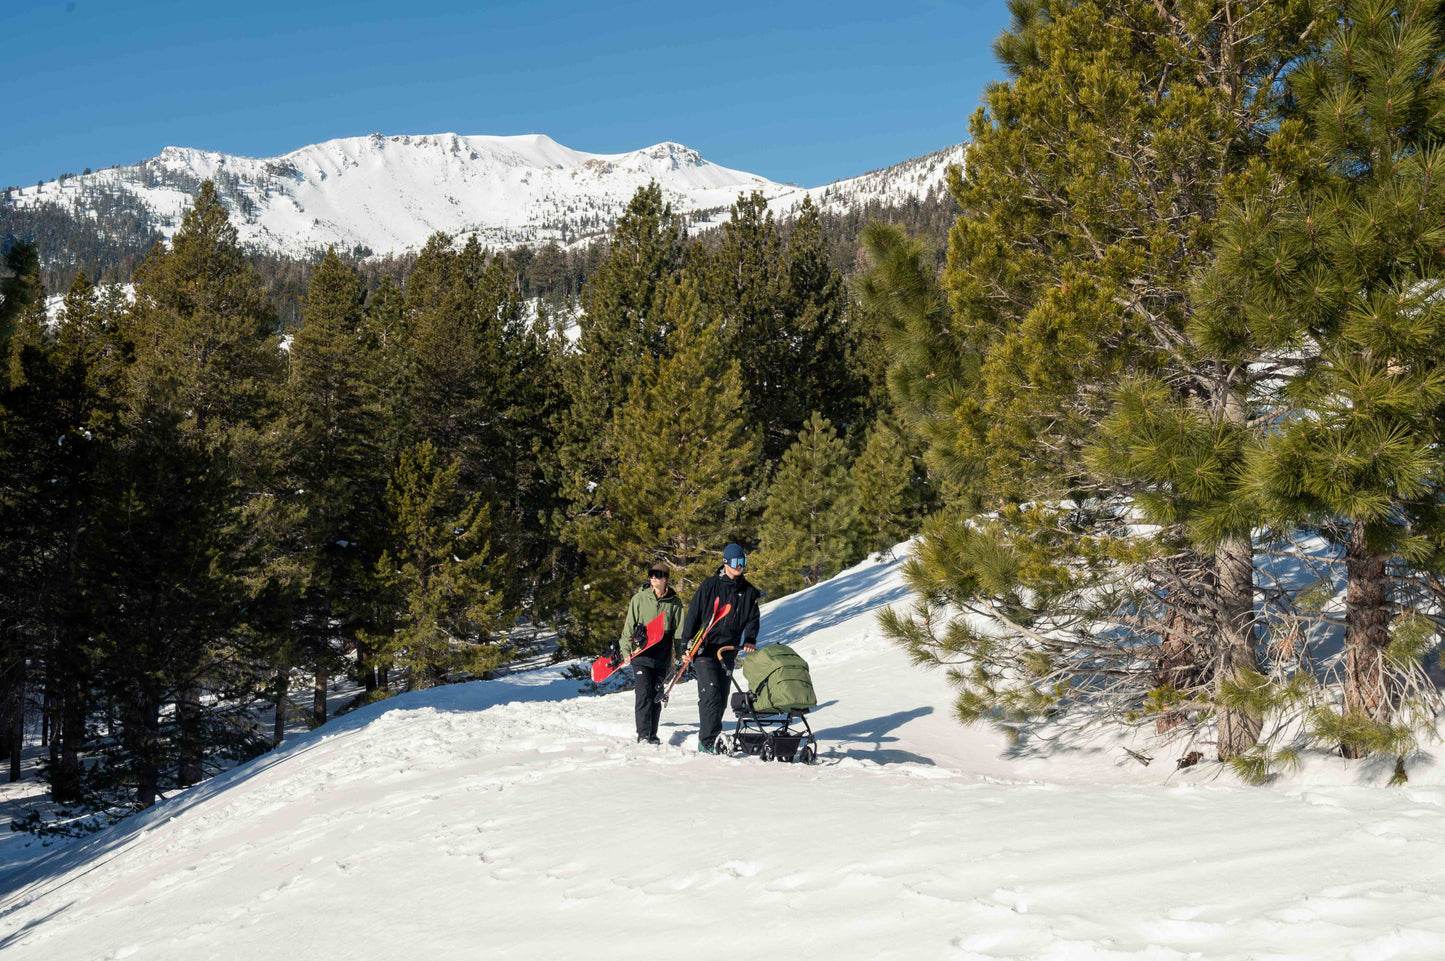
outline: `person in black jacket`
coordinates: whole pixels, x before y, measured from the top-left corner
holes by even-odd
[[[698,682],[699,728],[698,751],[714,754],[728,693],[728,674],[732,669],[738,650],[749,652],[754,651],[759,631],[759,590],[745,578],[746,554],[738,544],[730,544],[725,547],[723,569],[704,581],[693,596],[683,627],[682,637],[690,640],[713,618],[715,599],[719,610],[730,603],[730,612],[711,627],[703,646],[692,661]],[[733,647],[719,660],[717,653],[723,647]]]

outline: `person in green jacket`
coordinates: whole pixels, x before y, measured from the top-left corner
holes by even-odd
[[[684,614],[683,603],[670,585],[670,571],[667,564],[652,564],[648,572],[648,583],[631,598],[618,645],[622,657],[626,658],[646,643],[646,626],[661,613],[664,617],[664,639],[631,661],[635,679],[635,721],[638,742],[660,744],[657,734],[661,712],[663,687],[671,668],[675,638]]]

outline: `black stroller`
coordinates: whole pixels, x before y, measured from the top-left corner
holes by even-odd
[[[775,644],[757,650],[742,661],[743,672],[751,690],[744,691],[730,671],[729,676],[734,688],[730,702],[736,721],[733,733],[719,735],[716,746],[718,754],[742,754],[759,757],[765,761],[812,763],[817,757],[816,740],[805,716],[817,703],[806,662],[791,647]]]

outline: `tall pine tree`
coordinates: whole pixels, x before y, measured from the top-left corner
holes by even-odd
[[[858,547],[856,490],[849,472],[851,458],[847,447],[827,419],[814,411],[786,453],[768,491],[758,554],[758,581],[781,594],[819,583],[857,560],[861,553]]]
[[[1255,404],[1274,411],[1276,428],[1248,457],[1248,484],[1276,524],[1318,530],[1338,547],[1346,577],[1343,707],[1317,712],[1318,729],[1354,757],[1376,750],[1403,755],[1413,742],[1407,728],[1394,723],[1405,673],[1417,662],[1423,637],[1396,613],[1406,605],[1404,566],[1440,569],[1441,406],[1445,399],[1445,315],[1438,280],[1445,265],[1445,190],[1439,183],[1445,164],[1445,43],[1439,3],[1344,2],[1317,52],[1291,71],[1279,129],[1224,219],[1224,242],[1200,293],[1211,305],[1209,334],[1240,353],[1272,352],[1281,359],[1271,381],[1259,384]]]
[[[590,560],[584,589],[573,594],[572,614],[578,621],[569,645],[580,650],[602,644],[624,610],[629,585],[646,564],[664,561],[674,569],[674,586],[685,595],[713,570],[723,546],[735,537],[737,511],[757,460],[758,443],[745,418],[739,365],[724,354],[718,325],[702,306],[695,281],[684,277],[667,288],[661,318],[669,334],[670,355],[652,362],[630,388],[628,399],[615,413],[603,441],[609,472],[592,492],[576,529],[579,546]]]
[[[229,476],[236,513],[221,512],[217,522],[245,525],[243,512],[252,493],[271,489],[276,463],[269,426],[277,415],[284,370],[274,312],[254,271],[247,264],[232,223],[213,183],[204,183],[169,247],[159,243],[136,274],[134,308],[128,334],[135,357],[129,371],[131,416],[128,425],[134,431],[161,430],[164,434],[137,446],[173,442],[172,428],[195,435],[193,442],[210,455],[202,461],[188,460],[206,473],[206,487],[219,475]],[[201,779],[204,746],[202,686],[207,668],[233,662],[207,658],[205,641],[197,637],[186,649],[196,656],[174,660],[183,785]],[[253,556],[238,554],[216,560],[215,582],[244,592],[258,586],[244,566],[258,563]],[[245,602],[238,597],[225,607],[238,627]],[[215,622],[196,623],[220,645]],[[178,525],[177,536],[189,529]]]
[[[460,490],[461,464],[457,457],[445,464],[432,442],[423,441],[404,452],[387,491],[387,516],[390,527],[386,550],[375,568],[375,584],[385,609],[380,630],[369,639],[377,660],[388,669],[402,673],[408,689],[428,688],[457,675],[477,678],[504,662],[508,652],[497,632],[504,623],[507,609],[504,576],[508,560],[490,541],[491,513],[483,497]]]
[[[962,717],[1021,719],[1056,709],[1075,684],[1088,688],[1088,703],[1145,706],[1178,634],[1200,639],[1200,686],[1190,694],[1194,720],[1218,719],[1218,752],[1223,759],[1250,749],[1261,727],[1258,711],[1232,694],[1258,672],[1250,522],[1229,487],[1240,483],[1239,467],[1225,462],[1246,422],[1239,390],[1246,368],[1204,356],[1190,338],[1191,284],[1208,260],[1224,186],[1262,146],[1272,129],[1274,82],[1307,47],[1317,11],[1307,1],[1254,5],[1241,17],[1229,5],[1093,0],[1061,7],[1022,0],[1011,5],[1013,24],[994,46],[1010,76],[986,92],[986,107],[975,115],[966,176],[956,171],[950,186],[963,211],[952,233],[945,277],[952,315],[920,345],[937,345],[930,356],[904,355],[915,376],[966,374],[959,384],[921,390],[957,477],[966,477],[1001,513],[977,520],[955,512],[931,525],[912,571],[918,588],[995,623],[997,632],[976,632],[959,619],[939,634],[936,609],[889,627],[925,663],[969,653],[980,666],[958,680]],[[1126,445],[1100,444],[1102,430],[1141,378],[1160,378],[1169,409],[1186,409],[1207,428],[1181,436],[1222,443],[1191,455],[1219,466],[1209,504],[1196,504],[1198,487],[1173,496],[1170,484],[1147,475]],[[1134,525],[1138,510],[1158,507],[1152,531]],[[1208,511],[1210,523],[1190,526],[1181,515]],[[977,378],[958,357],[977,354]]]

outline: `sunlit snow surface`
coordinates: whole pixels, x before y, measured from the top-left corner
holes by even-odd
[[[664,715],[661,748],[633,744],[630,693],[580,698],[558,668],[400,697],[346,717],[116,828],[0,875],[0,947],[6,960],[344,957],[348,959],[767,958],[1141,959],[1434,959],[1445,956],[1445,795],[1437,765],[1421,760],[1404,789],[1379,788],[1389,770],[1317,757],[1289,784],[1266,789],[1236,787],[1210,762],[1176,773],[1183,745],[1149,747],[1159,759],[1145,768],[1108,737],[1037,739],[1011,749],[994,732],[955,726],[943,677],[918,671],[877,632],[875,610],[907,598],[894,562],[868,562],[820,586],[764,608],[764,639],[792,642],[809,661],[822,704],[812,717],[824,757],[811,768],[696,755],[693,687],[681,685]]]

